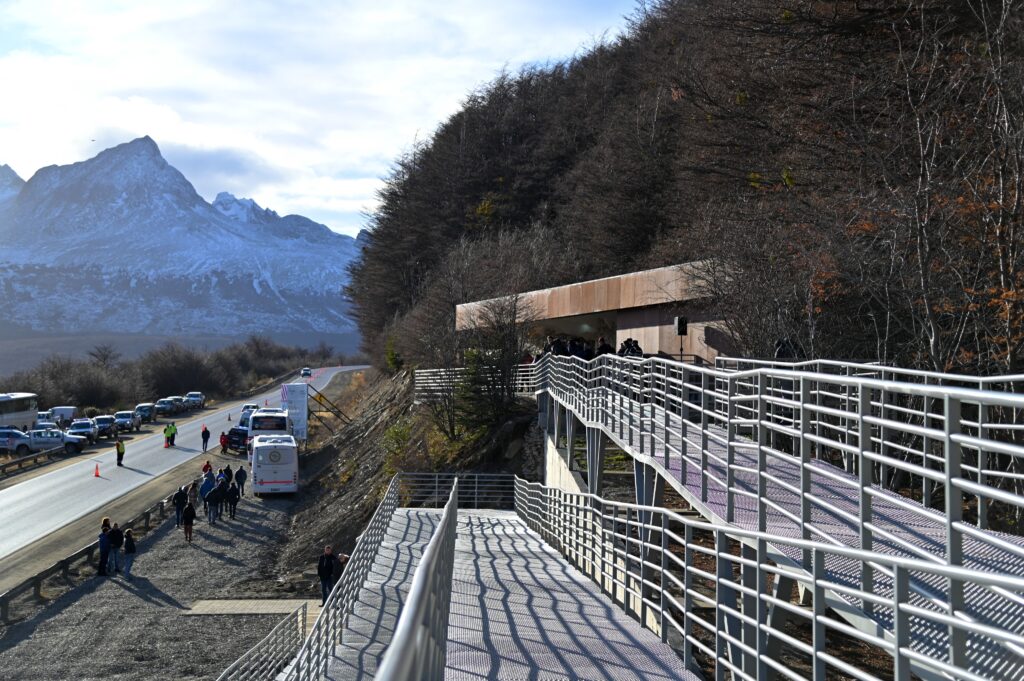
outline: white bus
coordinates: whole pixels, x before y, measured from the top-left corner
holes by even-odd
[[[248,420],[247,429],[247,442],[251,444],[254,438],[260,435],[291,435],[291,425],[287,411],[277,408],[261,408],[251,414]],[[250,464],[251,462],[251,446],[250,449]]]
[[[28,432],[38,420],[38,395],[30,393],[0,393],[0,425],[9,426]]]
[[[258,435],[251,444],[252,455],[251,464],[251,487],[254,494],[279,493],[292,493],[298,491],[298,447],[292,435],[278,435]]]

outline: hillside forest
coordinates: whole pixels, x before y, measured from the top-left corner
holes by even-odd
[[[458,341],[451,332],[456,303],[653,267],[700,261],[700,290],[744,356],[769,356],[777,339],[788,337],[805,357],[878,359],[907,366],[983,374],[1021,371],[1024,357],[1024,275],[1021,230],[1024,171],[1024,13],[1021,0],[901,1],[658,0],[637,4],[622,35],[599,40],[570,59],[503,73],[467,95],[461,109],[395,161],[370,220],[369,244],[351,268],[350,296],[367,351],[391,364],[437,365]]]

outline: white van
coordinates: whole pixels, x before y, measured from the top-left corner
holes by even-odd
[[[279,493],[292,493],[298,491],[298,449],[295,439],[289,435],[258,435],[251,444],[252,451],[250,484],[254,494]]]
[[[59,423],[64,423],[69,424],[78,418],[78,409],[74,406],[57,406],[50,409],[53,420]]]

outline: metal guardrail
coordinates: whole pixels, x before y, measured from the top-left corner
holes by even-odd
[[[13,600],[31,591],[37,599],[42,597],[42,585],[45,580],[59,573],[66,577],[72,565],[84,559],[91,563],[98,548],[98,540],[64,557],[45,569],[28,578],[0,595],[0,622],[7,624],[10,620],[10,605]],[[151,529],[154,516],[161,522],[170,515],[168,509],[173,507],[173,492],[125,523],[120,523],[121,529],[134,529],[140,526],[145,530]]]
[[[440,521],[418,564],[390,644],[374,678],[390,681],[418,681],[422,679],[443,679],[446,659],[448,620],[451,597],[460,484],[457,477],[451,485],[451,490]]]
[[[5,477],[14,472],[20,472],[24,467],[38,464],[41,461],[48,461],[58,456],[67,454],[67,452],[64,446],[39,452],[15,459],[0,464],[0,477]]]
[[[264,679],[271,679],[277,676],[295,656],[305,637],[305,625],[308,606],[304,603],[278,623],[269,634],[230,666],[219,676],[217,681],[234,681],[253,678]]]
[[[243,392],[239,395],[243,398],[251,397],[266,391],[287,379],[289,377],[299,373],[293,369],[247,391]]]
[[[663,641],[676,640],[688,667],[714,666],[716,679],[764,679],[776,674],[787,678],[820,681],[838,676],[875,680],[867,661],[879,655],[893,656],[893,679],[908,681],[913,673],[955,679],[1021,678],[1012,671],[990,676],[970,672],[969,663],[994,650],[1024,651],[1024,636],[982,622],[964,610],[963,604],[928,587],[936,582],[955,581],[977,591],[1020,600],[1024,594],[1024,578],[889,555],[715,524],[662,508],[609,501],[595,495],[572,493],[516,478],[516,512],[575,567],[601,586],[608,596],[643,624],[659,632]],[[883,591],[837,582],[835,567],[851,561],[891,575],[892,588]],[[827,615],[828,608],[849,609],[851,602],[872,610],[887,625],[873,635]],[[782,565],[772,559],[769,545],[784,546],[812,555],[809,571]],[[863,647],[846,656],[835,651],[829,635],[853,636]],[[812,595],[811,607],[799,606],[780,585],[803,584]],[[955,631],[949,639],[965,645],[931,646],[930,633]],[[785,645],[788,661],[784,663],[778,652]]]

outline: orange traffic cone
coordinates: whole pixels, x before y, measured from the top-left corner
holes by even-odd
[[[95,466],[94,477],[100,478],[101,477],[100,475],[99,466],[97,462]]]

